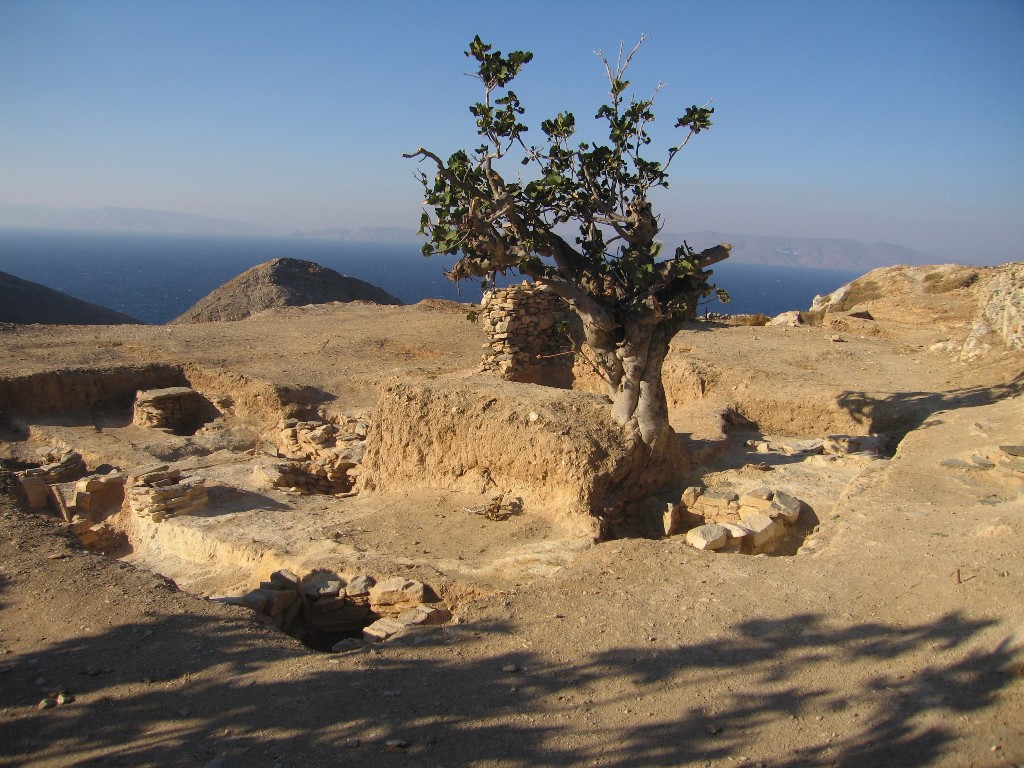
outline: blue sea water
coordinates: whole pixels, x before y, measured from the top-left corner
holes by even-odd
[[[455,257],[422,257],[416,244],[314,240],[295,238],[254,238],[0,229],[0,271],[59,290],[81,299],[106,306],[149,323],[163,323],[178,316],[211,291],[252,266],[280,257],[309,260],[378,286],[407,303],[433,297],[467,302],[480,300],[479,287],[466,281],[459,286],[447,280],[443,274]],[[828,293],[860,274],[843,270],[773,267],[725,262],[716,266],[714,282],[734,298],[726,308],[712,301],[710,311],[775,314],[792,309],[807,309],[816,294]]]

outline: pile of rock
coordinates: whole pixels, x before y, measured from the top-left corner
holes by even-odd
[[[74,451],[59,449],[49,449],[42,457],[46,463],[39,466],[18,471],[14,474],[18,480],[22,494],[29,508],[36,509],[55,507],[57,512],[63,512],[61,501],[53,492],[52,486],[59,483],[76,480],[88,472],[87,467],[81,455]]]
[[[273,572],[268,581],[261,582],[259,588],[239,597],[216,598],[222,602],[244,606],[262,614],[275,626],[313,648],[324,650],[343,651],[386,640],[410,626],[443,624],[451,619],[451,611],[431,601],[432,591],[421,582],[397,577],[378,582],[372,576],[358,575],[347,580],[332,572],[315,571],[301,578],[287,569]]]
[[[805,506],[802,501],[782,491],[764,487],[753,489],[740,494],[730,489],[706,489],[691,486],[684,491],[680,504],[668,512],[674,517],[665,525],[670,531],[685,514],[705,521],[686,532],[686,542],[696,548],[704,550],[720,550],[755,554],[772,551],[785,537],[788,528],[797,522]]]
[[[322,421],[302,421],[287,419],[280,423],[273,440],[267,444],[266,452],[292,461],[270,464],[260,464],[255,470],[258,482],[265,487],[287,488],[299,494],[348,494],[356,481],[353,471],[363,459],[368,425],[366,421],[350,416],[345,422],[339,425]]]
[[[112,549],[120,545],[124,539],[123,534],[118,531],[107,523],[102,521],[98,522],[89,518],[75,515],[70,522],[70,529],[86,548],[98,551],[102,551]]]
[[[207,490],[201,478],[184,478],[180,469],[172,469],[167,465],[152,465],[133,470],[129,475],[126,496],[130,507],[134,513],[141,517],[148,517],[154,522],[160,522],[167,518],[195,512],[206,508],[209,502]]]
[[[825,455],[836,456],[856,454],[879,455],[881,448],[881,440],[879,435],[858,435],[832,434],[822,438],[777,440],[772,438],[748,440],[745,444],[759,453],[776,453],[789,456],[800,455]]]
[[[519,285],[493,290],[484,295],[478,316],[488,338],[481,366],[483,372],[496,372],[509,379],[529,374],[531,370],[540,367],[554,367],[571,369],[573,363],[572,346],[566,326],[572,316],[567,304],[546,286],[525,282]]]
[[[133,425],[164,430],[177,435],[192,435],[205,423],[216,417],[217,411],[210,401],[202,395],[189,387],[172,387],[143,391],[137,391],[133,411]]]

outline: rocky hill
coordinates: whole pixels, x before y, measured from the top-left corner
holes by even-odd
[[[67,294],[4,272],[0,272],[0,322],[23,324],[108,325],[121,324],[141,324],[140,320],[99,305],[77,299]]]
[[[379,304],[400,305],[401,301],[379,288],[363,281],[343,275],[313,262],[287,258],[280,258],[256,266],[242,273],[206,296],[171,323],[192,323],[241,320],[268,308],[340,302],[362,301]]]

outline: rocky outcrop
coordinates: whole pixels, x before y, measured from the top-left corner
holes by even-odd
[[[280,258],[253,267],[213,291],[171,323],[192,323],[240,320],[263,310],[279,307],[358,301],[399,306],[401,301],[380,288],[309,261],[286,258]]]
[[[199,511],[206,508],[209,502],[208,493],[203,480],[199,478],[184,478],[180,469],[173,469],[166,465],[154,465],[135,469],[130,473],[126,490],[126,497],[130,510],[140,517],[147,517],[158,523],[168,518]]]
[[[961,352],[961,359],[970,360],[980,356],[992,348],[993,344],[1001,344],[1010,350],[1024,350],[1024,261],[999,266],[982,293],[979,302],[978,314]]]
[[[826,295],[815,297],[807,315],[813,321],[830,325],[851,315],[855,320],[867,318],[857,316],[865,312],[871,320],[892,321],[906,324],[959,323],[967,319],[966,315],[975,304],[978,287],[991,272],[991,268],[947,264],[924,266],[898,266],[876,269]],[[939,299],[942,294],[960,293],[964,300],[952,302]]]
[[[142,321],[103,306],[81,300],[64,293],[33,282],[28,281],[0,271],[0,322],[22,324],[93,325],[142,324]]]

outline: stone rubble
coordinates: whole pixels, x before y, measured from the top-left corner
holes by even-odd
[[[140,517],[148,517],[154,522],[161,522],[168,518],[196,512],[206,508],[209,502],[208,492],[201,478],[184,478],[180,469],[172,469],[167,465],[151,465],[133,470],[129,473],[125,496],[131,510]]]
[[[63,513],[62,499],[57,498],[51,487],[56,484],[76,480],[88,472],[85,462],[80,454],[74,451],[53,448],[47,450],[42,457],[45,463],[38,467],[33,467],[15,472],[24,499],[31,510],[54,507],[56,511]]]
[[[686,533],[685,539],[687,544],[701,550],[718,550],[756,554],[771,552],[785,537],[789,528],[797,523],[805,506],[802,501],[781,490],[761,487],[739,493],[729,488],[706,489],[692,485],[685,490],[679,503],[666,512],[666,521],[671,520],[672,530],[666,530],[666,535],[672,535],[678,531],[678,522],[684,515],[705,521],[690,528]]]
[[[268,441],[265,451],[275,457],[289,459],[289,461],[258,465],[254,471],[259,484],[264,487],[286,488],[300,494],[319,494],[336,495],[349,493],[354,486],[357,468],[363,459],[368,422],[360,418],[350,417],[339,426],[329,422],[286,419],[280,422],[272,440]]]
[[[409,627],[445,624],[452,619],[452,613],[434,599],[432,590],[421,582],[398,577],[377,581],[364,573],[347,580],[333,572],[315,571],[301,578],[291,571],[279,569],[257,588],[241,596],[214,598],[220,602],[243,606],[263,615],[277,628],[314,648],[344,652],[389,639]]]
[[[573,364],[573,348],[567,330],[572,314],[565,302],[547,287],[525,281],[521,284],[487,292],[483,297],[478,315],[487,338],[480,370],[484,372],[496,372],[504,378],[515,379],[530,375],[537,368],[562,368],[569,371]]]

